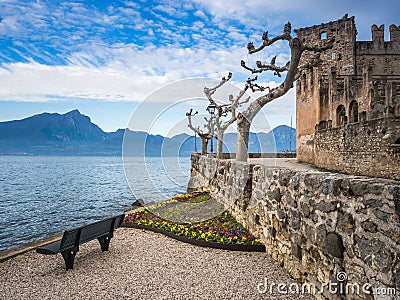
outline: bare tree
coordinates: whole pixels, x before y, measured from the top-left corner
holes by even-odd
[[[206,123],[204,126],[207,130],[207,132],[205,132],[198,127],[194,127],[192,123],[192,117],[197,114],[198,114],[197,110],[194,114],[193,109],[189,109],[191,110],[185,115],[188,117],[188,127],[196,133],[198,134],[201,139],[202,143],[202,147],[201,154],[207,154],[207,148],[208,142],[214,135],[214,128],[215,126],[213,118],[207,119],[205,116],[204,121],[205,119]]]
[[[290,61],[283,66],[276,66],[276,55],[269,64],[264,64],[260,61],[256,61],[257,68],[249,68],[242,59],[241,66],[250,71],[254,74],[266,71],[273,71],[275,76],[282,77],[281,73],[285,72],[286,74],[282,83],[278,86],[273,88],[260,86],[252,81],[248,82],[252,91],[266,92],[252,102],[243,112],[239,113],[237,118],[238,132],[237,161],[247,161],[248,153],[248,144],[250,125],[254,118],[265,105],[287,93],[293,87],[293,83],[299,78],[304,70],[317,66],[320,62],[320,53],[328,49],[332,48],[332,40],[328,42],[323,47],[308,45],[296,37],[292,37],[291,32],[291,25],[289,21],[284,27],[283,34],[269,40],[268,31],[263,34],[262,38],[263,42],[261,46],[256,49],[251,41],[247,46],[250,54],[258,52],[278,41],[287,41],[290,48]],[[302,54],[306,51],[310,51],[315,55],[311,60],[300,65]]]
[[[232,73],[229,73],[226,79],[224,76],[217,86],[210,88],[204,87],[204,93],[211,104],[215,106],[217,112],[215,118],[215,122],[217,134],[217,157],[222,159],[223,147],[223,142],[224,134],[228,127],[234,123],[237,119],[237,108],[248,102],[250,100],[250,96],[242,101],[240,101],[250,87],[249,80],[246,83],[243,89],[239,91],[238,95],[235,98],[231,93],[229,96],[229,103],[223,104],[218,104],[213,97],[214,93],[222,86],[232,78]],[[228,116],[230,113],[230,118],[224,122],[223,118]]]

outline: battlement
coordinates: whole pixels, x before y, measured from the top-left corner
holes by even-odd
[[[372,38],[372,42],[375,44],[379,44],[384,43],[384,25],[379,26],[379,27],[375,24],[371,26]]]
[[[390,36],[390,40],[391,42],[400,43],[400,25],[398,26],[397,26],[393,24],[389,27]]]
[[[374,44],[381,45],[382,48],[384,43],[385,43],[384,37],[385,39],[385,25],[378,26],[375,24],[371,26],[372,38],[372,43]],[[385,42],[387,43],[393,43],[398,44],[400,41],[400,26],[397,26],[393,24],[389,26],[390,39],[389,42]],[[386,48],[388,47],[386,44]]]

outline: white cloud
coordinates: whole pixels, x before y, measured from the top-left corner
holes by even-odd
[[[200,10],[197,10],[194,14],[196,16],[205,20],[206,21],[208,21],[208,18],[204,12],[205,11]]]
[[[252,0],[246,1],[234,0],[227,2],[223,0],[192,0],[196,3],[205,11],[218,20],[235,20],[245,25],[248,30],[262,30],[266,29],[275,34],[280,31],[283,25],[289,20],[295,28],[315,25],[339,19],[346,13],[356,17],[356,22],[360,40],[370,39],[370,26],[375,23],[378,24],[399,24],[398,17],[398,12],[400,9],[400,3],[396,0],[389,0],[378,3],[372,0],[364,0],[361,6],[359,2],[351,1],[330,1],[308,0],[299,1],[283,0],[278,1],[268,0]]]
[[[164,5],[158,5],[153,8],[155,10],[157,10],[163,12],[171,16],[174,16],[176,14],[176,10],[173,7]]]
[[[140,101],[153,90],[167,83],[186,78],[219,76],[227,70],[236,71],[241,71],[239,64],[240,60],[238,48],[208,51],[201,49],[160,47],[146,48],[141,49],[136,46],[132,45],[105,49],[101,46],[96,48],[92,47],[91,51],[75,53],[68,58],[68,65],[62,66],[49,66],[33,61],[26,63],[15,63],[5,64],[0,71],[1,80],[0,85],[0,99],[20,101],[50,101],[62,98],[92,98],[111,101]],[[96,63],[99,58],[108,60],[103,64]]]

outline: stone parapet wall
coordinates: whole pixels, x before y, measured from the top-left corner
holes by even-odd
[[[315,133],[314,142],[314,163],[317,167],[352,174],[380,177],[400,180],[400,158],[399,147],[394,146],[397,138],[400,138],[400,118],[384,118],[349,124],[344,126],[320,130]]]
[[[230,173],[243,167],[243,163],[227,161],[193,155],[192,160],[191,188],[204,188],[227,203],[233,199],[237,199],[229,209],[236,218],[266,245],[267,252],[285,268],[294,278],[320,286],[330,281],[335,282],[337,272],[346,272],[349,284],[357,283],[361,286],[367,283],[376,288],[395,288],[398,296],[400,293],[400,183],[395,181],[316,171],[302,171],[258,165],[248,165],[249,170],[245,186]],[[353,294],[346,297],[331,294],[326,291],[316,298],[343,299],[397,299],[393,297],[382,298],[361,292],[358,296]],[[241,181],[246,180],[242,173]]]

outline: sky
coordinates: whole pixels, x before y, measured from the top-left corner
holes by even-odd
[[[19,119],[43,112],[64,113],[77,108],[105,131],[114,131],[132,124],[132,129],[145,130],[140,120],[159,116],[152,123],[151,132],[166,135],[188,130],[185,121],[185,112],[191,107],[200,112],[197,121],[200,125],[208,102],[204,99],[190,100],[190,95],[199,95],[198,85],[186,80],[199,78],[202,83],[211,85],[230,72],[234,73],[230,83],[239,90],[250,74],[239,65],[242,58],[250,63],[260,60],[269,61],[274,55],[278,55],[277,62],[284,64],[289,59],[287,44],[277,44],[267,51],[248,56],[246,46],[249,41],[259,44],[263,32],[268,30],[270,37],[281,33],[286,22],[290,21],[293,28],[305,27],[340,19],[346,13],[355,17],[359,40],[371,40],[370,28],[372,24],[385,24],[387,38],[389,24],[400,24],[400,4],[397,0],[383,1],[320,1],[312,0],[296,1],[282,0],[278,1],[262,0],[238,1],[207,0],[177,1],[107,1],[103,0],[71,1],[46,0],[28,1],[0,0],[0,121]],[[255,131],[264,131],[281,124],[290,125],[291,117],[295,118],[295,94],[293,88],[288,94],[266,106],[263,110],[270,125],[260,122]],[[279,80],[271,74],[265,74],[259,81],[274,86]],[[170,97],[177,85],[186,89],[182,98]],[[178,101],[182,105],[174,105]]]

